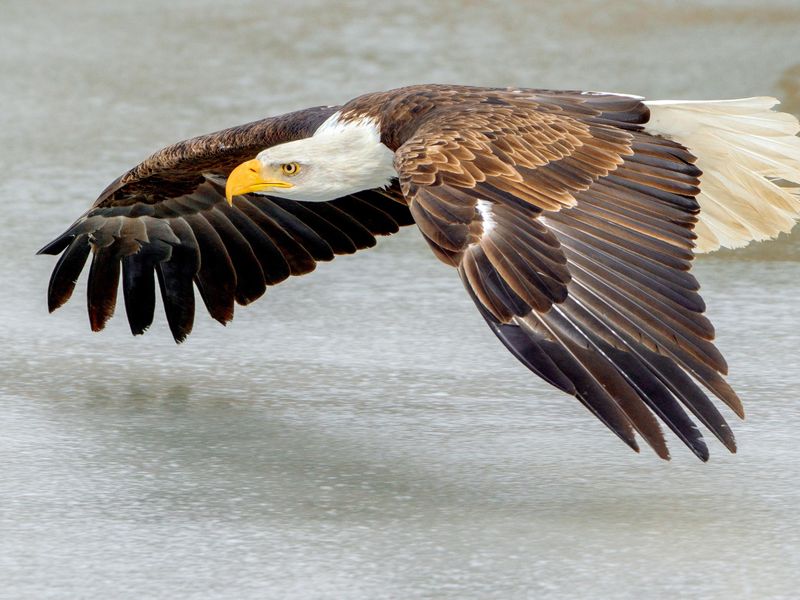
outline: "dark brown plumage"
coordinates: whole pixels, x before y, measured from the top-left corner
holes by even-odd
[[[634,450],[637,431],[660,457],[668,458],[659,418],[703,461],[709,456],[701,434],[686,413],[687,409],[733,452],[736,444],[727,423],[699,385],[704,386],[742,416],[741,402],[725,381],[726,363],[713,343],[714,333],[691,270],[701,173],[691,152],[679,143],[646,132],[649,110],[638,98],[604,94],[432,86],[419,86],[361,97],[341,107],[310,109],[188,140],[159,151],[113,183],[82,218],[40,252],[62,255],[53,272],[48,293],[50,311],[67,302],[86,259],[92,255],[88,288],[88,308],[92,330],[101,329],[114,311],[119,276],[132,333],[141,334],[152,324],[157,280],[172,334],[180,342],[191,331],[194,311],[193,282],[211,316],[224,324],[233,317],[234,303],[247,304],[289,276],[309,273],[318,262],[374,245],[376,238],[415,222],[438,258],[456,268],[471,297],[495,334],[522,363],[559,389],[575,396]],[[320,124],[336,112],[344,123],[369,117],[380,124],[381,141],[394,153],[398,182],[386,190],[369,189],[326,202],[307,202],[253,194],[238,197],[231,207],[225,202],[224,179],[235,166],[271,146],[311,136]]]

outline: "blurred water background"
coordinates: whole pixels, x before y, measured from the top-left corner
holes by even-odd
[[[800,569],[800,397],[800,308],[800,236],[698,259],[696,268],[734,385],[746,402],[748,419],[734,424],[741,451],[733,457],[712,440],[712,461],[703,465],[672,438],[673,462],[630,452],[573,399],[556,392],[515,362],[485,327],[454,272],[436,262],[413,228],[381,242],[375,250],[322,265],[314,274],[276,287],[224,328],[199,313],[194,334],[181,347],[172,343],[162,314],[145,337],[132,338],[121,314],[100,334],[89,333],[82,281],[71,304],[48,317],[44,295],[54,259],[32,255],[83,211],[109,181],[159,147],[198,134],[301,107],[342,102],[360,93],[421,82],[612,90],[667,99],[779,95],[786,109],[800,114],[800,5],[794,0],[684,2],[589,0],[565,2],[370,2],[62,1],[0,0],[0,562],[0,598],[652,598],[796,598]]]

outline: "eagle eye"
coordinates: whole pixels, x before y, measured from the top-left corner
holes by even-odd
[[[300,165],[295,162],[290,163],[285,163],[280,165],[282,173],[288,176],[293,176],[297,174],[300,170]]]

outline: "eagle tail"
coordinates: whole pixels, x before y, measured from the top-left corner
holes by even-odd
[[[701,209],[695,229],[697,253],[711,252],[721,247],[734,248],[747,245],[750,241],[774,238],[780,233],[790,231],[800,216],[800,143],[798,118],[772,109],[779,101],[769,96],[713,101],[646,101],[652,115],[646,127],[648,132],[675,140],[688,148],[697,158],[697,166],[703,171],[698,199]]]

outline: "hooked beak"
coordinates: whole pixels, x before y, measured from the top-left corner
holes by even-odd
[[[237,166],[228,176],[225,190],[227,203],[232,206],[234,196],[260,191],[272,188],[291,188],[292,184],[282,181],[265,179],[262,175],[262,163],[257,159],[252,159]]]

